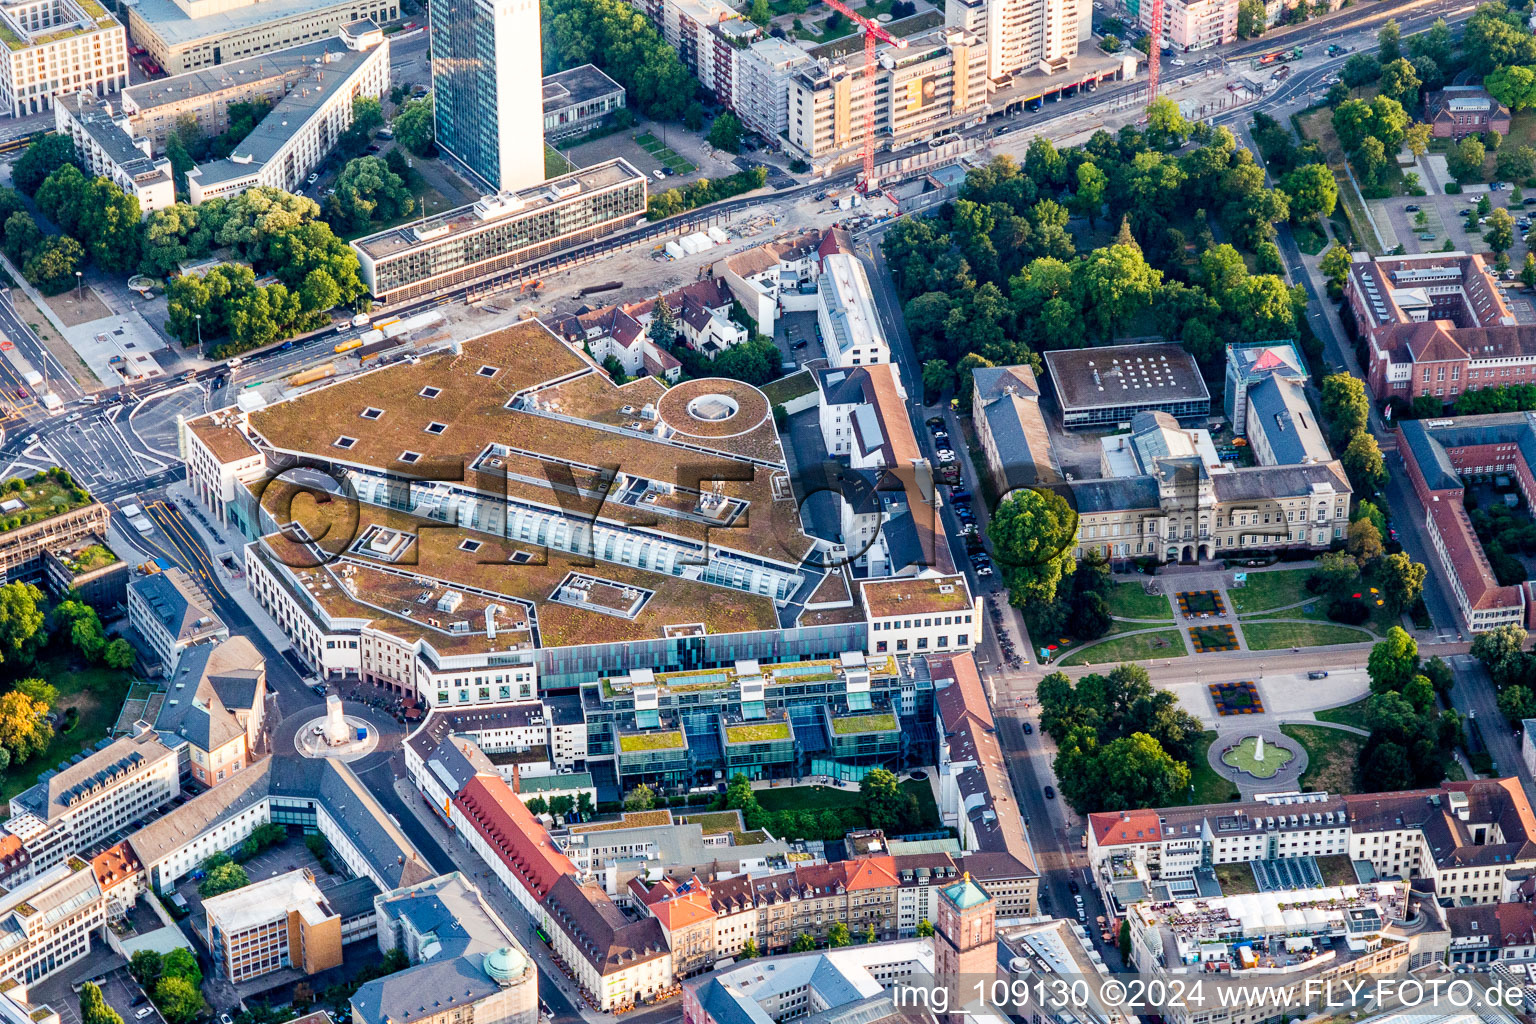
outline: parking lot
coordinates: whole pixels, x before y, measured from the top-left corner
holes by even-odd
[[[1487,225],[1465,215],[1465,211],[1475,208],[1481,198],[1486,195],[1492,208],[1506,207],[1517,222],[1515,243],[1509,252],[1510,265],[1518,269],[1522,265],[1527,248],[1523,237],[1529,227],[1518,226],[1520,221],[1536,215],[1536,196],[1530,196],[1510,206],[1512,193],[1507,189],[1488,191],[1476,186],[1469,186],[1475,190],[1463,194],[1398,197],[1371,201],[1373,215],[1380,219],[1384,217],[1391,232],[1409,254],[1443,250],[1449,240],[1455,249],[1466,252],[1487,251],[1487,245],[1481,236]]]
[[[775,339],[779,346],[784,362],[792,362],[802,368],[816,360],[824,360],[826,354],[817,323],[817,315],[813,312],[786,312],[779,317],[775,324]]]

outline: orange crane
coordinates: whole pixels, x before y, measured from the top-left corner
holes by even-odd
[[[1148,106],[1157,99],[1160,77],[1160,51],[1162,47],[1163,31],[1162,20],[1165,0],[1153,0],[1152,19],[1153,24],[1149,49],[1148,76]]]
[[[876,41],[882,41],[904,50],[908,44],[905,38],[895,38],[878,24],[856,12],[840,0],[824,0],[832,9],[846,16],[863,30],[865,58],[864,78],[865,90],[864,124],[862,145],[863,167],[863,181],[859,184],[860,191],[867,192],[873,187],[875,98],[875,76],[877,72],[876,53]]]

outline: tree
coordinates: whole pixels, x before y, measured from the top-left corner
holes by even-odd
[[[122,1024],[122,1017],[106,1003],[98,986],[91,982],[86,982],[81,988],[79,995],[80,1015],[81,1024]]]
[[[1353,435],[1339,459],[1357,490],[1372,492],[1385,481],[1385,464],[1378,444],[1374,436],[1362,430]]]
[[[864,944],[872,944],[878,941],[878,936],[873,921],[867,924],[863,937]]]
[[[408,102],[395,117],[392,125],[397,142],[416,156],[428,156],[435,140],[432,99],[430,95],[424,98]]]
[[[162,972],[162,955],[156,950],[138,950],[131,956],[129,963],[130,973],[146,991],[152,991]]]
[[[1370,406],[1363,381],[1346,373],[1337,373],[1323,379],[1321,391],[1321,411],[1324,419],[1329,423],[1331,434],[1337,444],[1366,429]]]
[[[1340,81],[1350,89],[1360,88],[1376,81],[1380,74],[1381,64],[1377,56],[1369,53],[1356,53],[1347,60],[1340,73]]]
[[[14,188],[29,197],[33,197],[46,179],[62,166],[69,165],[79,166],[79,161],[73,141],[68,135],[49,134],[35,136],[24,153],[14,162],[12,174]]]
[[[328,214],[344,231],[361,232],[375,221],[388,222],[410,215],[415,207],[415,200],[410,194],[403,179],[389,168],[385,161],[376,156],[362,156],[348,162],[336,180],[336,192],[327,202]]]
[[[746,15],[750,20],[761,27],[767,27],[773,16],[773,12],[767,0],[753,0]]]
[[[834,922],[828,932],[828,948],[846,947],[852,944],[853,939],[846,924],[842,922]]]
[[[1495,163],[1497,176],[1503,180],[1523,181],[1536,174],[1536,148],[1524,145],[1499,150]]]
[[[1298,222],[1308,220],[1320,215],[1326,217],[1332,214],[1336,205],[1338,192],[1336,180],[1326,164],[1304,164],[1285,175],[1281,180],[1281,188],[1289,198],[1291,217]]]
[[[677,331],[676,318],[664,295],[658,294],[652,313],[652,319],[647,328],[648,337],[652,342],[665,351],[670,351],[676,340]]]
[[[1432,60],[1442,68],[1447,67],[1452,63],[1454,44],[1449,27],[1443,18],[1438,18],[1428,29],[1410,36],[1408,43],[1409,52],[1416,57],[1424,57]]]
[[[790,945],[789,951],[793,953],[806,952],[812,951],[817,947],[814,938],[808,933],[802,931]]]
[[[54,686],[39,678],[18,679],[14,684],[14,688],[36,702],[52,707],[57,703],[57,690]]]
[[[1368,519],[1358,519],[1348,525],[1346,549],[1362,568],[1383,554],[1384,548],[1382,537],[1375,524]]]
[[[1132,953],[1132,938],[1129,920],[1125,919],[1121,923],[1118,935],[1118,945],[1123,963],[1130,965]]]
[[[525,802],[526,808],[533,814],[537,816],[542,815],[548,812],[549,808],[547,800],[541,796],[537,796]]]
[[[22,268],[23,276],[46,295],[54,295],[74,286],[76,282],[75,273],[82,265],[85,255],[83,247],[74,238],[55,236],[44,239]]]
[[[198,884],[198,892],[205,899],[246,886],[250,883],[250,879],[241,865],[232,862],[218,865],[208,871],[206,877]]]
[[[36,250],[43,237],[42,233],[32,216],[24,211],[11,213],[4,223],[4,250],[8,259],[18,267],[24,264]]]
[[[18,581],[0,586],[0,663],[29,664],[45,639],[43,632],[45,617],[41,607],[44,595],[38,588],[30,584]]]
[[[1149,266],[1140,248],[1118,243],[1095,250],[1073,268],[1073,283],[1081,308],[1098,327],[1100,336],[1106,339],[1112,338],[1119,324],[1135,312],[1145,308],[1162,283],[1162,273]]]
[[[737,955],[737,959],[753,959],[759,957],[761,954],[759,946],[754,938],[748,938],[740,950]]]
[[[45,749],[53,737],[53,730],[43,717],[49,708],[18,691],[0,694],[0,745],[9,751],[12,764],[19,765]]]
[[[1387,607],[1399,613],[1410,606],[1421,596],[1427,571],[1423,564],[1414,562],[1406,553],[1399,552],[1384,557],[1378,565],[1377,576]]]
[[[1513,218],[1507,209],[1500,207],[1493,210],[1488,219],[1488,224],[1483,238],[1493,252],[1500,254],[1507,252],[1513,246],[1515,235],[1515,226]]]
[[[1501,690],[1497,695],[1497,705],[1500,711],[1512,726],[1519,727],[1522,720],[1536,717],[1536,693],[1528,685],[1513,685]]]
[[[1348,249],[1336,241],[1324,254],[1319,267],[1328,279],[1330,293],[1342,293],[1343,286],[1347,282],[1352,262],[1352,256]]]
[[[1389,19],[1378,31],[1378,50],[1379,60],[1384,65],[1401,58],[1400,37],[1400,27],[1395,19]]]
[[[916,935],[921,938],[928,937],[932,937],[934,933],[933,925],[925,917],[920,919],[916,927]]]
[[[1502,66],[1536,64],[1536,42],[1525,27],[1523,17],[1501,3],[1483,3],[1466,22],[1463,29],[1462,51],[1473,70],[1480,76],[1489,75]]]
[[[1183,145],[1192,130],[1190,124],[1183,116],[1176,102],[1171,98],[1164,96],[1153,100],[1146,108],[1148,143],[1158,147],[1177,147]]]
[[[942,359],[931,359],[924,362],[921,369],[925,394],[937,399],[954,380],[954,374],[948,362]]]
[[[1476,180],[1482,178],[1482,168],[1486,153],[1485,145],[1474,136],[1468,136],[1449,150],[1447,156],[1448,171],[1460,181]]]
[[[624,801],[625,811],[648,811],[655,807],[656,795],[650,786],[644,783],[639,783],[626,794]]]
[[[161,977],[154,990],[154,1002],[168,1024],[191,1024],[203,1012],[204,1002],[199,990],[183,977]]]
[[[1511,112],[1525,110],[1536,104],[1536,66],[1510,66],[1501,68],[1483,77],[1484,88],[1497,100],[1510,108]]]
[[[1413,122],[1404,129],[1404,144],[1416,158],[1423,156],[1427,150],[1431,134],[1431,128],[1426,122]]]
[[[1492,679],[1495,685],[1501,688],[1523,679],[1528,663],[1528,657],[1523,650],[1527,637],[1526,632],[1521,626],[1510,624],[1484,631],[1475,635],[1469,652],[1481,663]]]
[[[732,153],[740,152],[743,134],[743,126],[737,117],[729,111],[724,111],[716,117],[708,135],[707,140],[711,146]],[[765,7],[767,0],[762,0]]]
[[[1385,638],[1374,645],[1368,658],[1367,668],[1372,692],[1401,691],[1418,671],[1418,649],[1416,641],[1399,626],[1392,626]]]
[[[1382,94],[1391,98],[1405,107],[1410,107],[1417,103],[1422,83],[1413,64],[1405,59],[1399,58],[1383,66],[1379,82]]]
[[[1238,8],[1237,31],[1239,38],[1246,39],[1256,38],[1262,34],[1266,26],[1266,12],[1263,0],[1239,0]]]
[[[1011,592],[1011,600],[1020,606],[1031,601],[1049,603],[1055,600],[1058,584],[1075,570],[1073,552],[1078,532],[1077,514],[1056,491],[1019,489],[1010,493],[998,506],[987,528],[994,552]]]
[[[1090,226],[1093,226],[1103,205],[1108,185],[1108,176],[1089,159],[1079,165],[1076,173],[1077,187],[1073,202],[1077,211],[1088,219]]]
[[[865,775],[860,785],[861,806],[871,827],[888,831],[894,831],[902,822],[904,799],[897,777],[887,769],[877,768]]]

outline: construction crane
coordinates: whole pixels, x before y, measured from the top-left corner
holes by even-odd
[[[1152,0],[1152,19],[1153,25],[1150,39],[1148,69],[1148,91],[1147,102],[1149,107],[1157,98],[1160,76],[1160,53],[1162,46],[1164,0]]]
[[[876,53],[876,41],[882,41],[904,50],[908,45],[906,39],[894,37],[877,23],[859,14],[840,0],[824,0],[832,9],[846,16],[863,30],[865,58],[864,76],[865,94],[863,137],[862,141],[863,179],[859,186],[860,192],[866,192],[873,188],[875,99],[876,90],[875,77],[877,72]]]

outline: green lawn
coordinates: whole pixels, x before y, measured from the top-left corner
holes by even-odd
[[[1315,712],[1315,717],[1321,721],[1352,726],[1359,728],[1367,728],[1365,721],[1365,707],[1369,699],[1368,697],[1345,705]]]
[[[0,807],[8,803],[11,798],[34,784],[39,773],[57,767],[59,763],[95,746],[111,729],[129,689],[129,673],[101,667],[71,668],[73,662],[65,657],[45,661],[36,666],[35,674],[55,686],[59,694],[58,703],[53,709],[62,724],[66,708],[75,707],[80,717],[77,725],[67,734],[56,731],[54,738],[43,753],[19,766],[15,765],[0,777]]]
[[[821,786],[787,786],[759,789],[755,791],[759,805],[766,811],[796,810],[817,812],[828,809],[839,810],[860,806],[861,796],[858,786],[850,785],[840,788]],[[902,792],[916,796],[926,825],[935,827],[940,823],[931,785],[924,780],[908,780],[901,783]]]
[[[680,175],[692,172],[696,168],[649,132],[643,132],[634,137],[634,141],[673,172]]]
[[[1326,886],[1357,885],[1359,880],[1353,869],[1352,863],[1348,855],[1330,855],[1315,859]]]
[[[1240,616],[1286,607],[1316,596],[1306,591],[1305,583],[1312,570],[1308,569],[1254,572],[1249,574],[1245,585],[1231,588],[1227,591],[1236,612]]]
[[[1140,584],[1133,582],[1121,582],[1112,587],[1106,597],[1106,604],[1111,615],[1139,619],[1166,620],[1171,621],[1173,617],[1172,607],[1166,595],[1148,595]]]
[[[676,730],[656,733],[639,733],[619,736],[620,750],[624,752],[671,749],[684,747],[683,733]]]
[[[1211,768],[1207,759],[1208,749],[1217,736],[1215,731],[1209,730],[1202,733],[1194,748],[1190,761],[1192,795],[1189,802],[1196,805],[1228,802],[1238,794],[1234,784]]]
[[[1309,255],[1315,255],[1322,251],[1327,242],[1326,236],[1315,221],[1298,224],[1292,229],[1293,237],[1299,249]]]
[[[1215,874],[1224,896],[1256,894],[1259,890],[1250,862],[1238,862],[1219,865],[1215,869]]]
[[[1082,648],[1058,662],[1063,666],[1090,664],[1100,665],[1130,661],[1184,657],[1187,653],[1181,633],[1177,628],[1144,633],[1119,636],[1106,641]]]
[[[1309,756],[1308,768],[1299,781],[1301,788],[1338,794],[1354,792],[1354,770],[1364,744],[1365,737],[1323,725],[1282,725],[1281,730],[1283,734],[1301,743]]]
[[[1244,622],[1240,625],[1249,650],[1273,650],[1294,647],[1318,647],[1369,641],[1375,638],[1370,633],[1358,628],[1323,622]]]
[[[897,727],[895,715],[887,713],[874,713],[861,715],[840,717],[832,719],[832,731],[838,735],[851,735],[863,733],[886,732],[894,731]]]
[[[576,166],[564,155],[545,143],[544,148],[545,178],[553,178],[561,176],[576,170]]]

